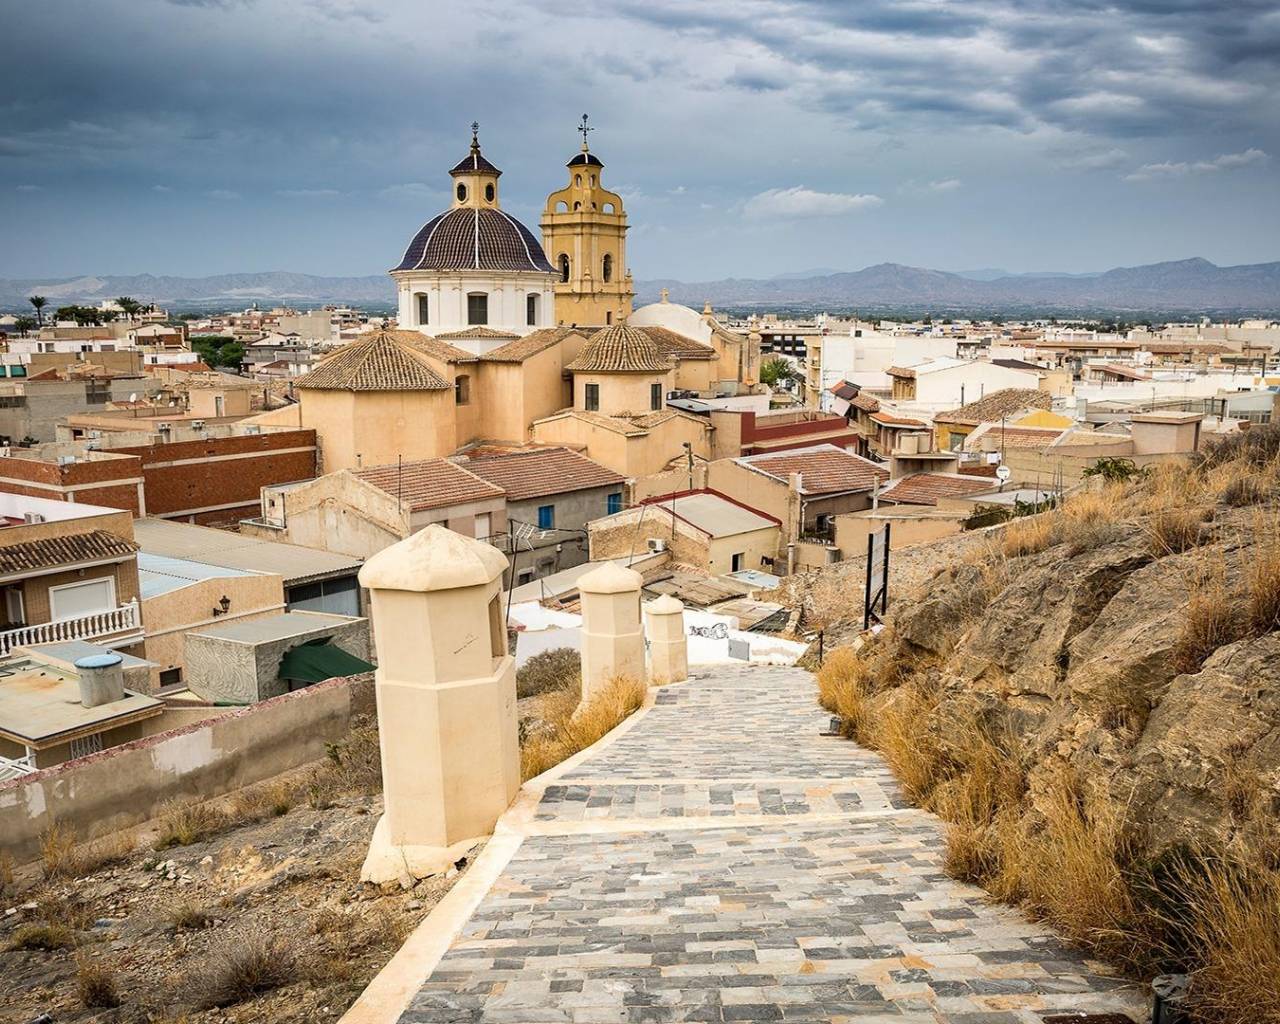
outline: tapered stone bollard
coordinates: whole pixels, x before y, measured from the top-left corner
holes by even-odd
[[[491,833],[497,820],[513,800],[520,784],[514,659],[508,656],[500,593],[506,559],[496,548],[434,524],[371,557],[360,571],[359,582],[370,591],[378,664],[375,677],[385,810],[376,827],[362,871],[362,880],[379,883],[434,874],[452,865],[475,840]]]
[[[680,681],[688,678],[688,645],[684,627],[683,606],[682,602],[670,595],[662,595],[644,605],[646,634],[649,642],[649,666],[651,683],[658,684]]]
[[[578,582],[582,608],[582,704],[586,703],[615,677],[626,677],[642,681],[645,677],[645,653],[640,611],[641,575],[634,570],[609,562],[583,575]]]

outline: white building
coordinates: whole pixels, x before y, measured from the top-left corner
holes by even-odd
[[[500,208],[498,190],[500,171],[482,156],[474,131],[470,153],[449,172],[453,180],[451,209],[427,222],[414,236],[398,266],[390,272],[398,287],[398,325],[434,335],[468,332],[471,337],[448,339],[455,345],[479,353],[537,329],[555,326],[554,285],[558,279],[533,232]]]

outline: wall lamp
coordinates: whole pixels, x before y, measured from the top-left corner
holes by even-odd
[[[231,599],[225,595],[218,601],[218,607],[212,608],[212,616],[217,617],[228,613],[231,603]]]

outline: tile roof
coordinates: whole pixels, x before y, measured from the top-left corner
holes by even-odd
[[[788,482],[791,473],[801,473],[801,493],[807,495],[833,494],[872,489],[876,482],[888,479],[888,470],[864,458],[832,445],[821,445],[813,447],[769,454],[743,457],[734,461],[784,482]]]
[[[1114,364],[1107,364],[1097,368],[1106,373],[1129,380],[1140,381],[1144,381],[1152,379],[1147,375],[1142,373],[1133,367]]]
[[[432,337],[413,330],[397,330],[388,332],[401,342],[428,356],[443,362],[456,363],[475,362],[478,356],[442,340],[444,336]]]
[[[448,459],[428,459],[405,462],[401,465],[387,465],[351,471],[355,476],[394,497],[398,496],[407,503],[411,512],[451,506],[492,498],[504,497],[503,488],[477,476]]]
[[[541,329],[484,353],[480,358],[484,361],[517,363],[522,362],[562,341],[568,336],[582,333],[572,328],[563,327]]]
[[[680,359],[703,359],[710,360],[718,358],[716,350],[709,346],[664,327],[658,326],[638,326],[637,329],[645,333],[651,339],[661,355],[674,357]]]
[[[998,358],[990,360],[991,364],[1006,368],[1027,370],[1045,373],[1045,368],[1033,363],[1024,360],[1008,358]]]
[[[574,360],[567,365],[566,369],[579,372],[623,372],[664,373],[673,368],[669,358],[663,354],[645,332],[625,324],[618,324],[601,329],[592,335]]]
[[[938,499],[944,497],[959,497],[993,490],[997,482],[990,478],[937,473],[919,473],[902,478],[889,484],[880,494],[880,500],[906,504],[936,506]]]
[[[433,337],[439,340],[472,339],[507,340],[514,340],[520,336],[508,331],[502,331],[478,324],[464,329],[438,334]]]
[[[967,436],[964,443],[965,449],[971,451],[981,450],[978,444],[979,438],[992,437],[998,450],[1003,447],[1012,447],[1034,450],[1043,450],[1058,440],[1065,431],[1061,428],[1017,427],[1001,427],[999,423],[985,425]]]
[[[539,242],[526,226],[499,209],[458,207],[442,213],[425,224],[410,242],[400,263],[393,271],[424,270],[484,270],[510,272],[554,273]]]
[[[494,456],[471,458],[462,465],[471,473],[503,489],[509,499],[515,501],[578,490],[622,484],[626,478],[581,454],[562,447],[533,449]]]
[[[878,423],[891,426],[912,427],[923,428],[928,425],[924,422],[917,419],[900,417],[884,411],[876,411],[871,416],[872,420]]]
[[[857,385],[851,384],[843,380],[828,388],[828,391],[837,397],[851,402],[858,396],[860,389]]]
[[[889,366],[885,371],[888,375],[908,379],[914,379],[916,375],[915,369],[910,368],[906,368],[894,366]]]
[[[870,395],[860,393],[851,400],[851,405],[860,410],[871,413],[877,413],[880,409],[880,404],[878,400]]]
[[[564,418],[570,418],[626,436],[642,436],[647,433],[646,429],[635,424],[629,419],[604,415],[600,413],[569,408],[554,413],[535,422],[539,423],[557,420]]]
[[[1008,388],[995,391],[978,400],[952,410],[935,413],[934,422],[969,424],[977,424],[994,421],[1029,408],[1033,409],[1048,410],[1053,406],[1051,396],[1046,392],[1035,389]]]
[[[452,388],[427,364],[417,343],[404,341],[398,335],[410,332],[377,331],[366,338],[339,349],[313,369],[295,380],[294,387],[302,389],[369,391],[444,390]]]
[[[0,547],[0,575],[5,576],[55,567],[109,559],[117,559],[133,555],[138,545],[104,530],[94,530],[85,533],[28,541]]]

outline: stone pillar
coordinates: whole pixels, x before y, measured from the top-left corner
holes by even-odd
[[[640,611],[641,576],[637,571],[607,561],[599,567],[583,575],[578,582],[583,616],[581,657],[582,665],[582,704],[586,703],[615,677],[626,677],[642,681],[645,677],[645,653]]]
[[[433,524],[371,557],[359,572],[360,584],[370,590],[378,664],[375,678],[385,805],[362,870],[362,879],[376,883],[422,877],[445,870],[477,839],[491,833],[497,820],[513,800],[520,785],[514,659],[507,655],[506,632],[500,594],[506,559],[496,548]]]
[[[657,684],[681,681],[688,678],[687,638],[685,634],[682,602],[670,595],[662,595],[644,606],[646,632],[649,642],[650,682]]]

